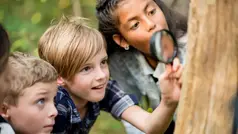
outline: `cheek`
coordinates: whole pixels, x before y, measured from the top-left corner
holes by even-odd
[[[154,22],[157,24],[158,29],[156,30],[167,29],[168,29],[168,25],[167,24],[166,19],[162,11],[158,13],[154,16],[153,17]]]
[[[103,73],[104,72],[106,76],[107,81],[109,78],[110,74],[108,66],[104,69]]]
[[[11,112],[11,116],[10,121],[14,128],[15,129],[21,131],[29,132],[33,132],[38,131],[42,124],[43,119],[44,119],[41,115],[39,111],[38,112],[35,108],[29,107],[21,107],[21,109],[15,109],[13,110],[15,111]],[[22,116],[19,116],[20,115]]]
[[[135,48],[144,53],[148,53],[149,51],[149,41],[152,35],[152,34],[141,29],[139,29],[135,31],[131,34],[131,37],[129,41],[127,42],[131,42],[129,44],[133,46]]]
[[[81,75],[79,74],[73,78],[73,80],[68,83],[70,86],[71,87],[80,86],[84,84],[82,83],[89,83],[86,81],[89,81],[89,79],[88,75]]]
[[[17,118],[26,118],[26,120],[23,120],[27,123],[28,122],[37,122],[38,119],[38,123],[40,118],[41,117],[38,117],[43,115],[41,111],[37,106],[31,105],[29,106],[22,106],[19,108],[17,109],[19,110],[14,110],[16,111],[12,113],[12,116],[14,116],[16,120],[20,120]],[[29,120],[29,121],[27,120],[28,118]],[[19,116],[20,115],[22,116]]]
[[[76,94],[80,94],[78,93],[82,94],[85,90],[83,89],[87,89],[91,87],[91,81],[92,79],[90,75],[85,75],[79,76],[79,75],[73,79],[73,82],[69,82],[67,85],[69,89],[70,90],[72,90],[70,91]],[[80,89],[82,90],[79,90]]]

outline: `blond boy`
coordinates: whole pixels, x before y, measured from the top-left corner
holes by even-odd
[[[4,94],[1,110],[1,116],[10,123],[16,133],[23,134],[50,134],[53,128],[54,123],[54,119],[57,115],[57,111],[55,108],[53,99],[56,94],[57,90],[57,85],[56,81],[57,77],[57,73],[55,69],[48,63],[38,58],[25,54],[18,52],[16,52],[10,55],[7,66],[9,70],[3,82],[8,84],[7,88],[5,88],[5,96]]]
[[[96,30],[87,26],[80,19],[63,17],[59,23],[49,28],[41,37],[38,46],[39,56],[53,65],[56,69],[59,75],[58,82],[59,86],[55,102],[59,114],[56,118],[56,123],[54,127],[53,133],[68,133],[72,134],[83,133],[88,133],[98,116],[101,109],[111,113],[116,119],[123,119],[129,122],[141,130],[147,133],[154,133],[158,134],[164,132],[170,123],[178,102],[180,91],[179,85],[173,77],[181,75],[177,71],[172,71],[172,67],[168,65],[166,73],[164,73],[160,80],[162,96],[162,102],[152,114],[146,112],[136,105],[137,101],[133,95],[128,95],[123,92],[115,80],[109,80],[109,73],[107,61],[106,46],[105,42],[101,34]],[[176,59],[173,66],[179,70],[182,67]],[[171,84],[172,81],[175,85]]]

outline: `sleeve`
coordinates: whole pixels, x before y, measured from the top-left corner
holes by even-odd
[[[138,101],[135,95],[129,95],[124,92],[115,80],[110,80],[108,83],[105,96],[103,100],[100,103],[100,107],[101,109],[111,113],[113,117],[117,118],[115,119],[120,119],[122,113],[129,107],[134,105],[138,105]]]
[[[67,106],[67,101],[63,100],[61,100],[56,106],[56,108],[58,112],[58,114],[55,119],[55,126],[54,124],[52,133],[55,134],[64,134],[66,131],[68,124],[67,115],[68,111],[66,110],[69,109],[65,106]]]
[[[12,127],[7,123],[0,123],[0,134],[15,134],[15,133]]]

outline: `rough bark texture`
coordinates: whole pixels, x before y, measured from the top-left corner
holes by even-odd
[[[231,134],[232,122],[233,115],[231,105],[231,101],[236,93],[238,85],[238,8],[238,0],[191,0],[189,14],[189,26],[188,33],[189,35],[186,62],[183,78],[183,87],[177,115],[175,134]]]

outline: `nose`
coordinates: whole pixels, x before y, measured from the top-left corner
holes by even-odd
[[[156,23],[151,19],[147,17],[145,17],[145,23],[147,27],[147,31],[150,32],[154,30],[155,28],[156,30]]]
[[[104,80],[106,77],[106,73],[104,68],[99,67],[96,72],[96,80]]]
[[[54,118],[57,116],[58,112],[54,104],[55,103],[51,104],[49,112],[49,117]]]

